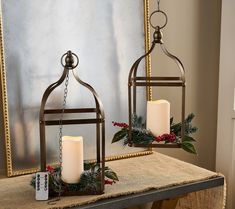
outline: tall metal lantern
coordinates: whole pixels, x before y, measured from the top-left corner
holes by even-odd
[[[128,82],[128,97],[129,119],[129,136],[128,138],[129,146],[144,147],[161,147],[176,148],[181,147],[180,143],[168,144],[163,144],[153,143],[149,145],[142,145],[133,144],[132,135],[132,116],[136,114],[137,92],[137,87],[179,87],[182,89],[182,97],[181,102],[182,100],[181,111],[181,121],[182,125],[181,130],[181,140],[185,139],[184,138],[185,132],[185,126],[184,122],[185,118],[185,88],[186,84],[185,77],[185,72],[184,67],[181,61],[174,55],[169,52],[166,48],[163,41],[162,29],[167,25],[168,19],[167,14],[161,10],[160,10],[159,6],[160,0],[157,0],[158,6],[157,10],[153,12],[150,16],[150,25],[154,30],[153,35],[153,39],[152,44],[148,52],[136,60],[132,66],[129,73]],[[156,46],[160,46],[163,52],[167,57],[175,62],[180,72],[180,77],[160,76],[162,77],[141,77],[137,76],[138,67],[141,61],[145,58],[151,54]],[[159,14],[165,16],[165,21],[164,25],[160,26],[158,25],[154,25],[151,20],[154,14]]]
[[[104,180],[105,158],[105,118],[103,106],[101,101],[98,95],[92,86],[82,81],[76,73],[75,68],[78,66],[79,60],[78,56],[70,51],[69,51],[63,55],[61,59],[61,63],[64,68],[63,73],[59,80],[48,87],[44,93],[42,98],[40,112],[40,121],[39,119],[40,127],[40,153],[41,171],[46,171],[46,164],[47,160],[46,153],[46,141],[45,130],[46,126],[59,126],[60,134],[59,132],[60,155],[60,164],[61,166],[62,143],[62,129],[63,125],[69,125],[82,124],[80,125],[89,124],[96,124],[96,161],[100,168],[101,173],[100,178],[100,182],[101,182],[99,191],[94,192],[94,194],[102,194],[104,190]],[[95,108],[75,108],[67,109],[66,106],[67,89],[68,85],[70,71],[71,71],[77,82],[89,90],[92,94],[94,98],[95,102]],[[49,97],[53,90],[60,86],[65,80],[64,98],[63,105],[61,109],[45,109],[46,104]],[[78,114],[89,113],[93,113],[95,118],[90,118],[74,119],[63,119],[63,115],[66,114],[68,115],[74,113]],[[61,114],[61,118],[57,120],[49,120],[45,119],[45,115],[50,115]],[[76,64],[74,59],[74,58],[76,59]]]

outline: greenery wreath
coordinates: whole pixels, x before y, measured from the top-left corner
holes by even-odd
[[[100,179],[101,172],[100,171],[100,166],[96,163],[84,163],[84,171],[81,175],[79,183],[73,184],[68,184],[63,182],[60,177],[60,167],[53,167],[49,165],[47,167],[47,172],[49,172],[49,195],[51,196],[55,196],[59,194],[60,191],[61,193],[68,192],[90,192],[95,193],[99,190],[101,182]],[[117,174],[111,169],[109,167],[105,167],[105,184],[107,184],[111,185],[119,181]],[[36,174],[34,174],[31,180],[31,186],[36,187]]]
[[[170,120],[170,134],[164,134],[160,136],[154,136],[151,132],[151,131],[146,129],[146,124],[143,120],[143,118],[136,115],[133,115],[132,120],[132,143],[138,145],[145,145],[143,146],[149,145],[153,143],[161,143],[165,144],[172,143],[179,144],[182,149],[188,152],[193,154],[197,154],[195,147],[193,143],[197,141],[192,137],[192,134],[196,132],[198,128],[192,125],[192,121],[195,116],[192,112],[187,117],[184,122],[185,124],[185,135],[183,139],[181,137],[181,131],[182,123],[174,123],[173,120],[173,116]],[[123,140],[123,144],[125,145],[129,144],[128,134],[129,132],[129,125],[126,123],[112,122],[114,126],[120,127],[122,129],[117,132],[113,135],[112,143],[119,142],[117,141]]]

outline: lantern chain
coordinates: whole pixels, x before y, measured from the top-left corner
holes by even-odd
[[[63,126],[63,118],[66,106],[68,91],[69,75],[69,71],[66,76],[65,83],[64,93],[63,98],[62,110],[61,115],[59,122],[59,163],[60,169],[59,176],[60,180],[59,185],[58,198],[48,201],[49,206],[50,205],[52,205],[56,204],[56,202],[60,200],[62,189],[61,175],[62,169],[62,144]]]
[[[60,178],[61,180],[62,164],[62,143],[63,127],[63,118],[66,106],[67,97],[68,93],[69,74],[69,71],[66,76],[64,92],[64,95],[62,107],[62,111],[60,119],[59,134],[59,156],[60,172]],[[61,190],[62,190],[61,186],[61,182],[60,180],[59,191],[59,198],[61,195]]]

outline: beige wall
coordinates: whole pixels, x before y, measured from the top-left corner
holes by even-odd
[[[235,16],[235,0],[223,0],[222,3],[221,37],[220,50],[220,63],[219,86],[218,113],[217,134],[217,141],[216,164],[216,169],[225,175],[227,184],[227,209],[235,209],[235,90],[235,72],[234,68],[235,64],[234,54],[235,42],[235,24],[233,23]]]
[[[186,113],[192,112],[196,114],[195,123],[199,130],[195,137],[198,141],[197,146],[198,156],[194,156],[178,149],[157,149],[159,151],[189,162],[194,163],[205,168],[215,170],[216,132],[217,110],[218,75],[219,65],[219,49],[220,27],[220,10],[221,0],[178,0],[180,1],[161,0],[161,9],[167,12],[169,20],[168,24],[164,30],[164,39],[168,50],[180,58],[184,65],[186,70],[187,93],[186,96]],[[152,69],[154,74],[162,69],[167,70],[172,68],[175,69],[173,63],[168,64],[168,60],[157,57],[158,53],[152,57]],[[173,103],[179,100],[180,94],[171,91],[167,97]],[[163,97],[164,91],[159,91],[154,88],[153,93],[154,98]],[[176,113],[180,107],[174,108],[172,103],[173,113]],[[156,1],[152,1],[151,9],[152,8]]]
[[[199,156],[194,156],[177,149],[169,150],[157,150],[159,151],[209,169],[214,169],[215,165],[216,128],[217,108],[218,69],[219,65],[219,48],[220,14],[220,0],[182,0],[176,1],[166,0],[161,2],[161,8],[168,13],[169,22],[167,26],[164,30],[164,39],[169,51],[178,56],[184,63],[187,73],[187,94],[186,98],[187,112],[194,112],[196,115],[195,124],[200,128],[196,137],[198,141],[197,146]],[[153,72],[154,74],[161,69],[165,69],[165,66],[170,67],[175,65],[167,64],[169,60],[154,58],[153,56],[152,63]],[[3,130],[1,127],[0,138],[0,176],[5,172],[1,170],[5,167],[4,161],[3,136]],[[170,100],[176,100],[180,97],[172,92],[168,95]],[[154,93],[154,99],[159,95],[155,88]],[[150,0],[152,4],[157,2]],[[157,61],[162,62],[158,64]],[[160,95],[164,93],[163,91]],[[1,123],[2,126],[2,118]]]

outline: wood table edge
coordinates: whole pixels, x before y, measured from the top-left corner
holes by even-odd
[[[187,183],[183,184],[160,189],[152,189],[148,191],[144,192],[136,193],[137,194],[124,195],[117,197],[109,198],[111,199],[100,200],[94,203],[84,205],[72,207],[74,209],[114,209],[127,208],[136,205],[140,205],[145,203],[174,198],[194,192],[215,187],[222,186],[224,185],[224,177],[220,176],[216,177],[215,177],[205,180],[203,180],[191,183]],[[66,208],[72,208],[70,207],[63,207]]]

